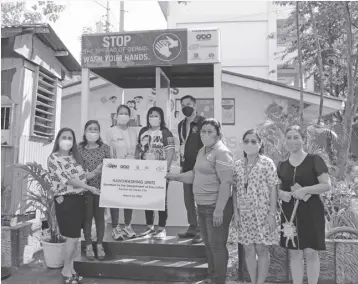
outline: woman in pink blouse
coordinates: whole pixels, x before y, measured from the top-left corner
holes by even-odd
[[[89,191],[95,194],[99,195],[99,190],[92,186],[86,185],[87,177],[91,177],[94,173],[86,173],[82,166],[83,162],[80,154],[78,151],[75,135],[73,130],[69,128],[62,128],[57,135],[52,152],[48,159],[48,169],[52,181],[55,201],[56,216],[60,232],[66,239],[64,250],[64,266],[61,272],[65,278],[64,284],[78,284],[82,278],[74,271],[74,261],[77,242],[81,235],[81,230],[83,226],[85,214],[85,205],[84,192]]]

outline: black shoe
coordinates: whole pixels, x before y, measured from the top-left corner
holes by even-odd
[[[192,239],[191,244],[199,244],[203,242],[202,237],[199,235],[197,235]]]
[[[178,237],[181,238],[194,238],[196,235],[196,233],[188,231],[184,232],[182,232],[178,233]]]

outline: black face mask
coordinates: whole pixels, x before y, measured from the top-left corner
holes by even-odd
[[[190,106],[186,106],[182,108],[182,110],[183,114],[187,117],[190,117],[194,111],[194,108]]]

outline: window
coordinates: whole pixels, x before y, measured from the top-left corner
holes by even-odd
[[[1,107],[1,130],[8,130],[10,127],[10,115],[11,107]]]
[[[2,106],[1,109],[1,145],[11,145],[11,123],[12,107],[8,106]]]
[[[55,134],[56,104],[57,79],[51,74],[47,72],[42,68],[40,67],[38,75],[38,84],[36,92],[36,100],[35,102],[34,113],[31,131],[33,136],[44,138],[53,138]]]

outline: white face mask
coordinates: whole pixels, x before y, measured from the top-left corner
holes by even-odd
[[[86,138],[88,141],[89,142],[96,142],[99,138],[99,133],[95,132],[89,132],[87,133],[86,134]]]
[[[252,145],[254,144],[243,144],[242,149],[243,147],[243,151],[248,155],[251,155],[258,154],[260,149],[261,144]]]
[[[160,125],[160,118],[158,117],[150,117],[149,119],[149,123],[152,127],[156,127]]]
[[[60,149],[64,151],[68,151],[72,148],[73,144],[74,143],[70,140],[60,140],[59,145]]]
[[[129,115],[123,114],[119,115],[117,117],[117,123],[121,125],[127,125],[130,119]]]
[[[217,140],[217,136],[211,137],[212,136],[208,136],[204,135],[206,136],[201,136],[201,140],[204,146],[209,147],[214,146],[212,145],[216,144]]]

